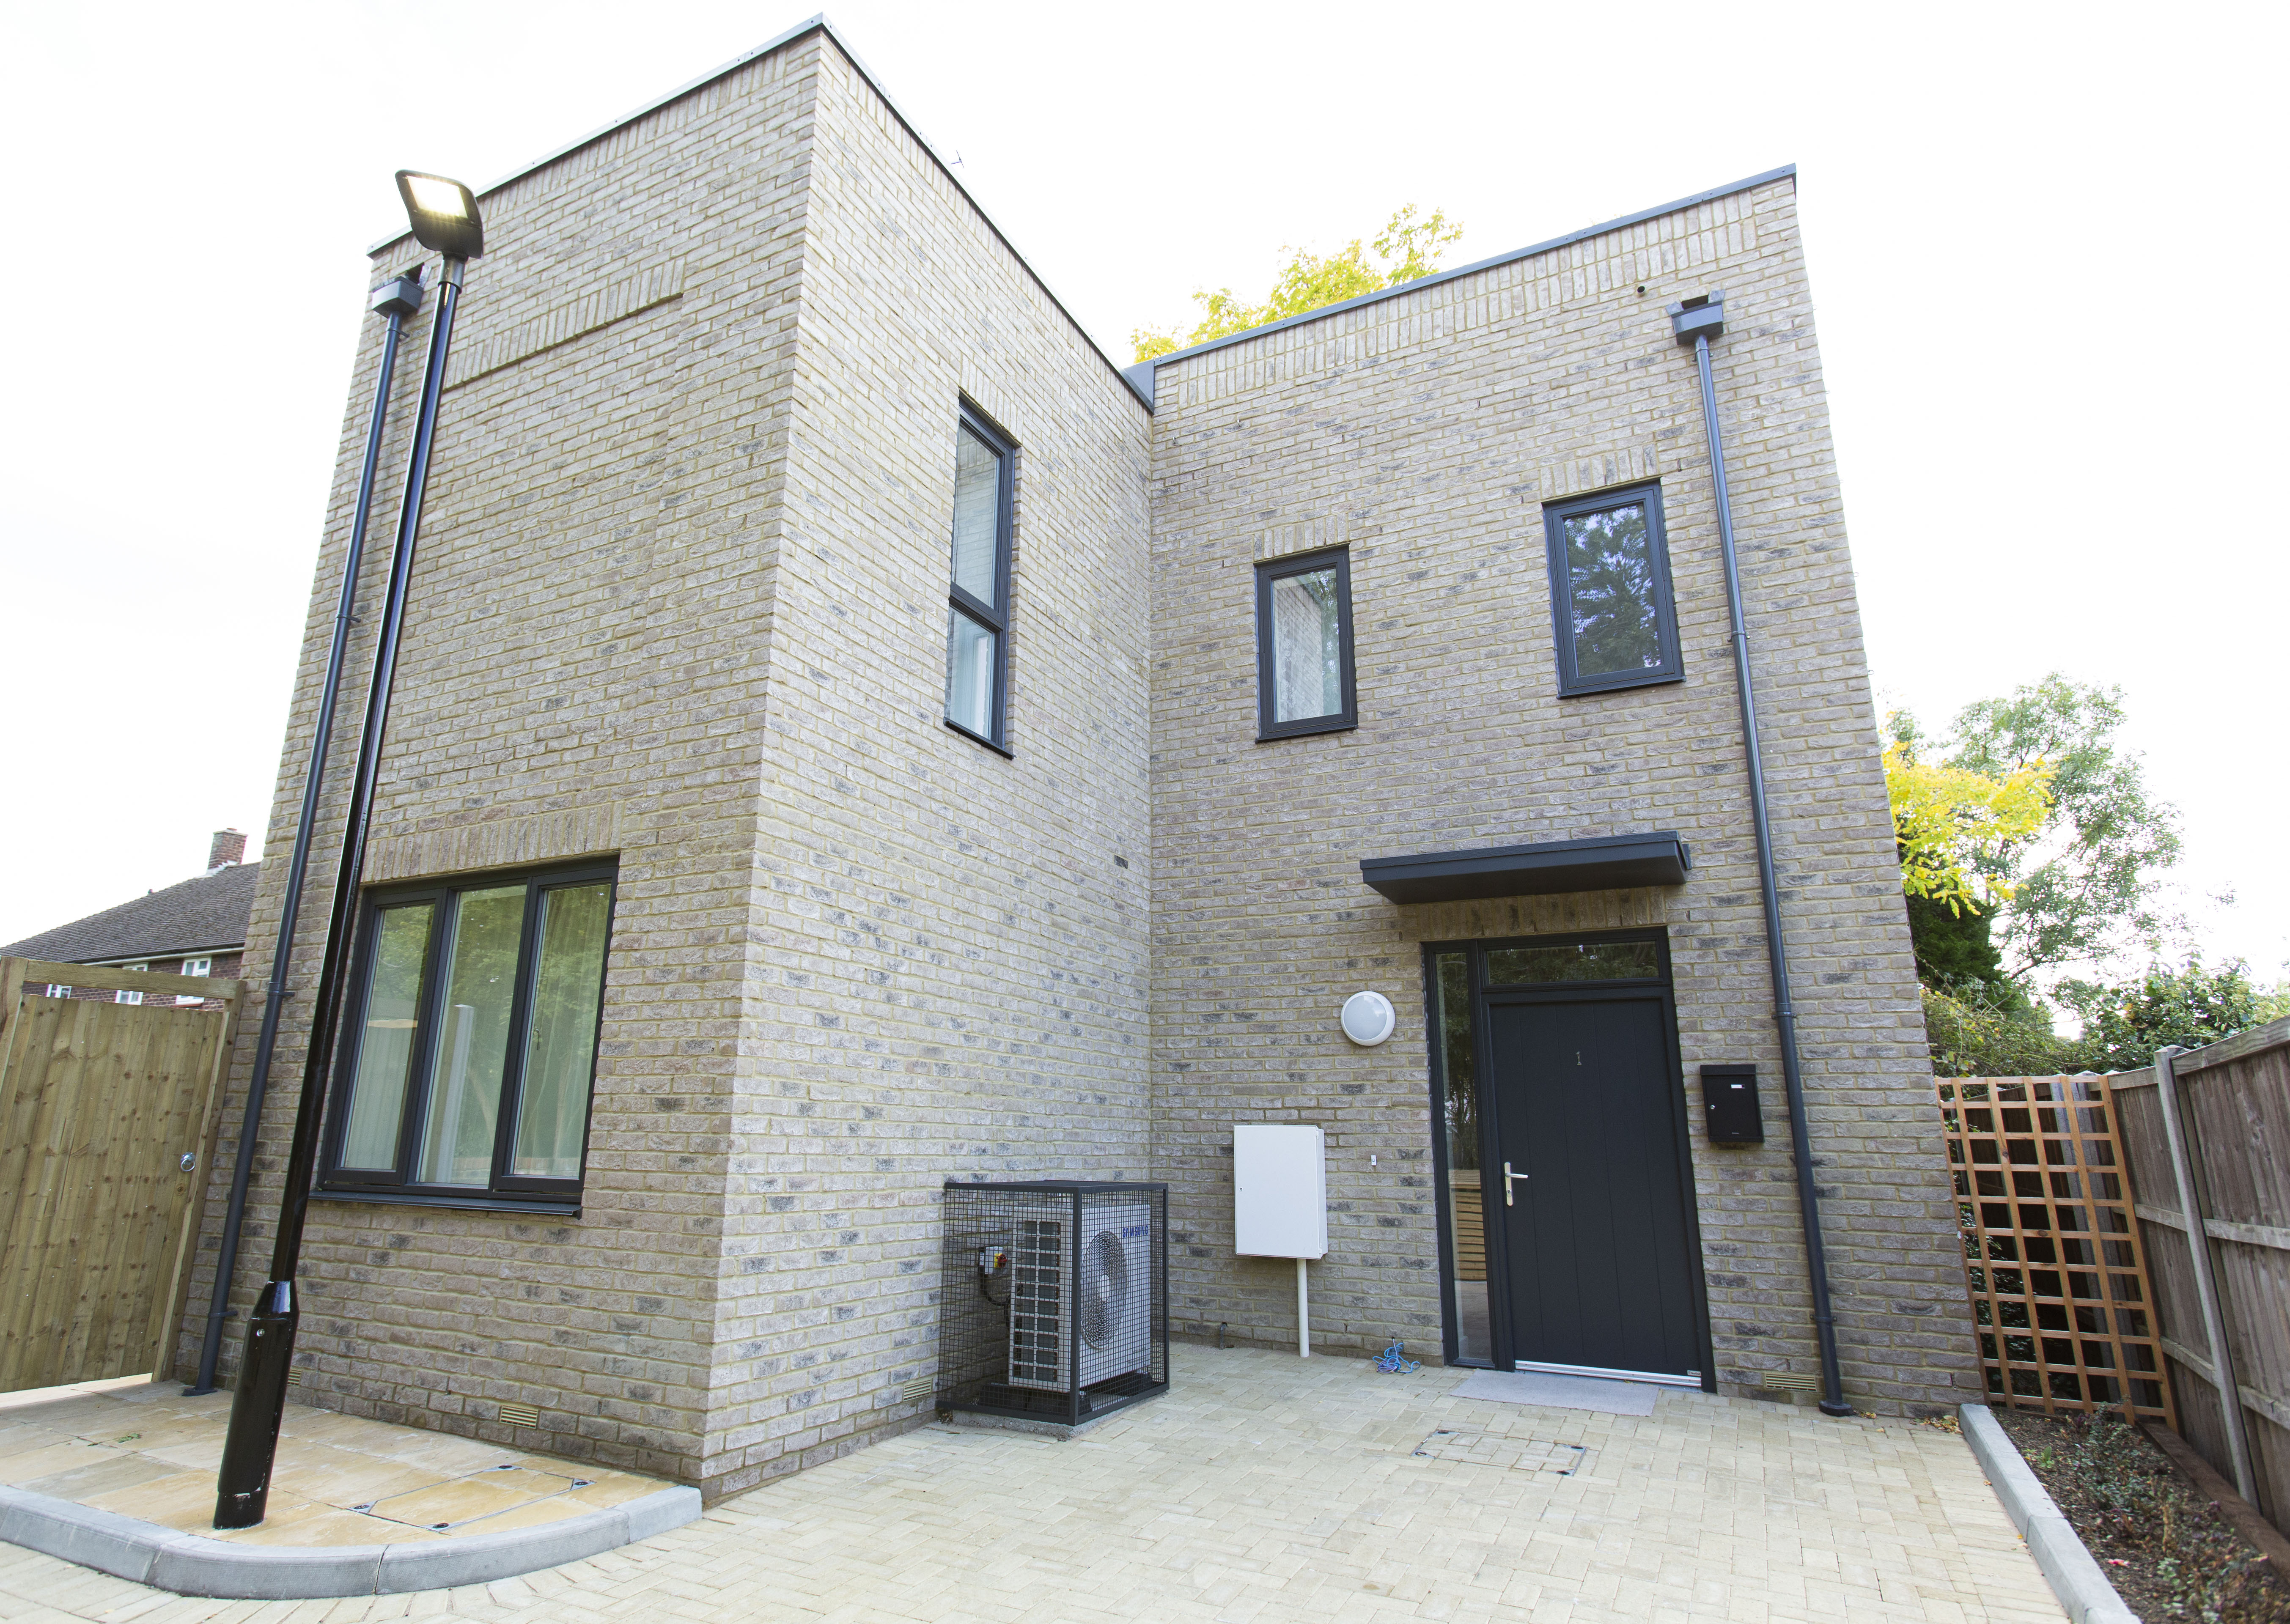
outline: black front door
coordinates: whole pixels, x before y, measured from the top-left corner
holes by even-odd
[[[1504,1298],[1497,1312],[1509,1329],[1497,1356],[1517,1365],[1701,1380],[1699,1287],[1685,1192],[1678,1084],[1666,1004],[1660,996],[1513,996],[1482,994],[1490,1116],[1484,1186]]]

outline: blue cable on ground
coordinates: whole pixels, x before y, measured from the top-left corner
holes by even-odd
[[[1374,1363],[1377,1369],[1386,1373],[1414,1373],[1421,1368],[1420,1361],[1406,1358],[1404,1355],[1404,1343],[1396,1340],[1376,1357]]]

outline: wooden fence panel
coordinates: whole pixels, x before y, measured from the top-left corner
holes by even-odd
[[[2182,1127],[2203,1210],[2198,1227],[2182,1206],[2154,1069],[2118,1075],[2111,1080],[2124,1126],[2124,1149],[2137,1196],[2137,1212],[2158,1293],[2166,1359],[2184,1420],[2180,1429],[2203,1457],[2231,1481],[2235,1477],[2226,1410],[2200,1308],[2193,1247],[2198,1232],[2208,1249],[2258,1508],[2278,1527],[2290,1527],[2290,1021],[2280,1021],[2177,1058],[2174,1069],[2182,1103]]]
[[[0,960],[0,1391],[168,1370],[212,1150],[218,1087],[235,1031],[240,982]],[[222,999],[220,1012],[179,1005],[52,998],[27,989],[50,982]]]
[[[2134,1413],[2176,1423],[2129,1186],[2122,1172],[2110,1095],[2104,1078],[2064,1077],[1937,1080],[1937,1086],[1986,1388],[1999,1402],[2050,1412],[2123,1405]]]

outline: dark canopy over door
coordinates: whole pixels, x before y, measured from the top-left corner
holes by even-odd
[[[1665,1011],[1659,998],[1506,1001],[1497,993],[1486,1005],[1496,1166],[1485,1182],[1503,1242],[1509,1346],[1503,1356],[1522,1365],[1701,1380],[1689,1214],[1685,1210],[1677,1094]]]

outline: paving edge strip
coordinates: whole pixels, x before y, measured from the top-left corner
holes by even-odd
[[[2141,1624],[2136,1614],[2124,1604],[2100,1566],[1985,1404],[1966,1404],[1959,1406],[1960,1428],[2017,1532],[2022,1536],[2058,1600],[2075,1624]]]
[[[456,1539],[339,1547],[262,1546],[218,1540],[29,1491],[0,1485],[0,1540],[148,1586],[188,1596],[227,1599],[295,1600],[432,1590],[513,1577],[598,1554],[680,1527],[701,1516],[701,1496],[692,1487],[669,1487],[617,1506],[543,1524]]]

